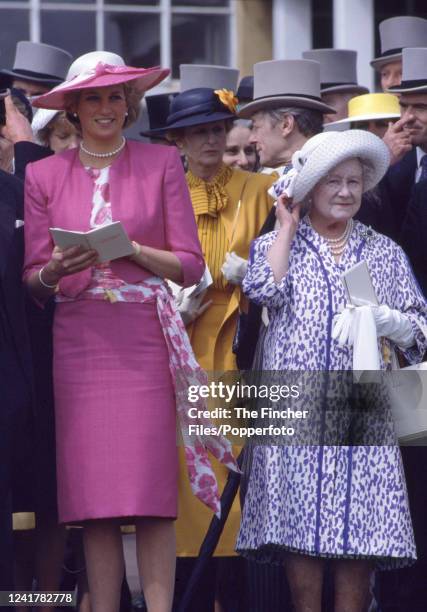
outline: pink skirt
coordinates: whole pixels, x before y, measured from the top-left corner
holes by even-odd
[[[97,518],[151,516],[175,518],[177,513],[177,486],[178,464],[177,457],[175,395],[169,369],[168,352],[154,302],[141,304],[90,300],[57,303],[54,326],[54,378],[57,452],[58,508],[60,522],[73,522]]]

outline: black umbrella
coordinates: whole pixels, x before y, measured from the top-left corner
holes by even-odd
[[[192,601],[199,583],[215,550],[227,520],[229,513],[238,490],[241,477],[241,474],[230,470],[220,499],[221,507],[221,519],[214,515],[208,529],[199,551],[198,557],[178,608],[178,612],[186,612]],[[243,461],[245,450],[244,448],[236,459],[240,469]]]

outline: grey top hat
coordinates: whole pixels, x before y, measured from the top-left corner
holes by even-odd
[[[21,41],[17,43],[14,64],[12,70],[2,70],[1,74],[20,79],[55,85],[62,82],[73,59],[71,55],[65,50],[46,44],[27,41]]]
[[[225,66],[196,64],[180,64],[181,93],[192,89],[204,87],[214,89],[227,89],[236,92],[239,75],[239,70]]]
[[[381,22],[379,26],[381,45],[381,53],[379,57],[373,59],[370,63],[376,69],[380,70],[383,65],[401,59],[402,55],[402,49],[408,47],[427,47],[427,20],[421,17],[403,16],[386,19]]]
[[[357,52],[352,50],[330,49],[316,49],[303,52],[302,57],[305,59],[318,61],[320,65],[321,94],[338,92],[360,94],[369,93],[368,88],[358,85],[357,80],[357,70],[356,66],[357,58]]]
[[[260,110],[289,106],[318,110],[324,113],[335,113],[334,109],[321,101],[320,94],[320,64],[316,61],[301,59],[303,60],[275,60],[259,62],[254,65],[254,100],[241,109],[238,115],[243,118],[249,118],[256,112]]]
[[[391,93],[427,93],[427,74],[426,70],[427,60],[427,46],[424,48],[404,48],[402,54],[402,83],[398,86],[392,87],[387,90]]]

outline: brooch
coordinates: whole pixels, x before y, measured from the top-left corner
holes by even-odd
[[[377,233],[373,230],[371,226],[366,226],[368,227],[363,227],[360,231],[361,236],[365,239],[365,241],[369,243],[377,238]]]

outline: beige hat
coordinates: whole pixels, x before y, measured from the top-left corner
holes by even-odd
[[[193,89],[202,87],[214,89],[227,89],[236,92],[240,70],[224,66],[214,65],[190,64],[180,64],[180,91],[183,92]]]
[[[427,47],[427,20],[421,17],[403,16],[389,18],[383,21],[379,24],[379,29],[381,44],[381,55],[370,62],[375,69],[380,70],[385,64],[402,59],[402,52],[403,48],[412,47]]]
[[[307,140],[301,150],[295,152],[292,158],[292,164],[297,173],[293,188],[293,197],[295,202],[302,202],[316,184],[336,166],[347,159],[358,158],[370,168],[370,172],[366,174],[364,182],[364,192],[372,189],[381,179],[389,167],[390,159],[389,149],[380,138],[367,131],[354,129],[341,132],[332,132],[320,133]]]
[[[310,109],[318,110],[324,113],[336,113],[335,109],[322,102],[320,95],[320,64],[316,61],[301,59],[303,60],[276,60],[259,62],[254,65],[254,100],[240,110],[239,116],[243,118],[249,118],[256,112],[260,110],[276,108],[284,106],[292,106]]]
[[[369,93],[369,89],[357,83],[357,70],[356,66],[357,60],[357,52],[353,50],[335,49],[314,49],[302,53],[304,59],[314,60],[320,63],[321,94],[332,93],[336,92],[362,94]]]
[[[427,73],[426,69],[427,61],[427,44],[425,48],[404,48],[402,54],[402,83],[398,86],[392,87],[387,90],[391,93],[427,93]]]

